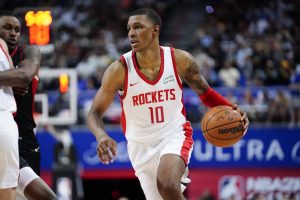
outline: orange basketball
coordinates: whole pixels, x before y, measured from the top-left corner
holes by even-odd
[[[202,128],[202,132],[204,136],[207,141],[215,146],[220,147],[227,147],[231,146],[237,142],[243,137],[244,133],[244,122],[240,121],[242,116],[238,111],[233,109],[232,107],[223,105],[224,106],[217,106],[212,108],[206,112],[202,120],[201,126]]]

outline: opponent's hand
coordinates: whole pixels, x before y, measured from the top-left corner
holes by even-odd
[[[23,96],[28,93],[29,86],[28,88],[28,86],[24,86],[22,87],[13,87],[13,90],[14,94]]]
[[[233,104],[233,109],[237,110],[241,115],[242,116],[241,121],[245,122],[244,123],[244,131],[245,129],[244,134],[245,135],[248,129],[249,125],[249,120],[247,116],[247,113],[240,110],[237,104],[235,104],[234,106]]]
[[[103,136],[100,138],[96,140],[98,140],[97,151],[98,156],[100,160],[103,164],[107,164],[112,163],[117,153],[117,145],[116,141],[111,138],[108,136]]]

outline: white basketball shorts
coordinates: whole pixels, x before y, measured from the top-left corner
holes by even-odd
[[[184,159],[188,164],[191,155],[192,149],[192,139],[190,138],[187,139],[184,135],[176,137],[172,136],[169,138],[165,138],[161,140],[151,144],[139,143],[128,141],[128,153],[133,167],[135,171],[135,174],[138,178],[140,182],[142,188],[147,200],[163,200],[157,188],[157,184],[156,180],[158,167],[160,159],[163,155],[168,154],[174,154],[178,155]],[[187,178],[188,172],[188,167],[186,170],[182,178],[181,183],[188,183],[191,181]],[[187,154],[183,155],[182,153],[183,148]],[[181,188],[183,192],[185,188],[183,184]],[[188,141],[188,145],[186,144]]]
[[[0,189],[11,188],[17,187],[19,174],[19,164],[18,143],[18,129],[13,117],[12,113],[5,111],[0,111],[0,164]]]

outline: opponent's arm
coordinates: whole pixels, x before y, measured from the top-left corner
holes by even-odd
[[[116,61],[110,65],[106,70],[104,74],[102,79],[102,83],[93,100],[92,105],[89,111],[87,119],[87,123],[89,128],[92,132],[97,140],[98,144],[97,150],[99,159],[105,164],[107,164],[112,161],[113,158],[116,154],[116,150],[117,146],[115,141],[111,138],[108,135],[105,131],[103,121],[103,116],[106,111],[113,101],[118,90],[119,89],[123,88],[125,73],[125,71],[121,61]]]
[[[34,76],[38,74],[39,66],[40,68],[41,56],[40,51],[38,47],[33,45],[34,46],[29,46],[24,49],[24,58],[19,64],[19,68],[15,68],[8,70],[0,72],[0,85],[7,86],[18,87],[23,86],[27,86],[31,81]]]

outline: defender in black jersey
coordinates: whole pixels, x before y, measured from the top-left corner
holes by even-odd
[[[18,109],[15,115],[15,121],[17,122],[19,130],[19,143],[20,165],[20,169],[26,166],[30,166],[37,175],[40,175],[40,157],[39,144],[36,137],[34,130],[36,126],[33,116],[34,106],[34,96],[37,90],[38,80],[37,76],[34,76],[32,80],[26,88],[26,92],[27,93],[23,94],[22,90],[16,88],[14,89],[15,93],[14,94]],[[14,50],[12,51],[11,55],[12,61],[13,59],[14,66],[18,66],[20,62],[24,59],[24,50],[25,46],[16,46]]]
[[[0,13],[0,36],[4,39],[8,46],[14,65],[18,70],[14,69],[10,70],[6,73],[6,81],[14,83],[14,87],[18,82],[17,87],[13,88],[15,98],[17,105],[17,112],[15,115],[15,121],[17,122],[19,131],[19,144],[20,166],[20,175],[18,187],[18,193],[24,196],[28,199],[35,200],[45,199],[46,200],[51,200],[56,199],[54,192],[49,187],[39,176],[40,172],[40,158],[39,145],[34,130],[36,126],[33,116],[34,106],[34,96],[36,92],[38,83],[38,72],[40,65],[41,56],[39,48],[36,46],[31,45],[27,46],[19,46],[18,44],[20,37],[20,32],[21,28],[20,21],[13,15],[9,13]],[[23,197],[19,196],[20,200]]]

